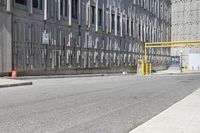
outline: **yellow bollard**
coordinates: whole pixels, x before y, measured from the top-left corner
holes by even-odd
[[[184,72],[188,72],[188,64],[187,64],[183,66],[183,70]]]
[[[145,65],[143,61],[142,63],[142,74],[144,77],[145,73]]]
[[[152,73],[152,64],[150,62],[150,64],[149,68],[150,66],[149,71],[150,76]]]
[[[146,65],[146,75],[149,75],[149,67],[147,62]]]

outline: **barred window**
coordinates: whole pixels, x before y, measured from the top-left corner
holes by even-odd
[[[77,19],[78,17],[78,0],[72,0],[72,18]]]
[[[33,1],[32,5],[33,3],[33,8],[36,8],[42,10],[42,0],[33,0],[32,3]]]
[[[27,5],[27,0],[15,0],[15,4],[16,3],[24,5]]]
[[[68,1],[69,0],[61,0],[60,3],[60,15],[65,16],[67,16],[67,10],[68,8],[67,7],[68,3],[67,5]]]
[[[120,16],[117,16],[117,31],[120,31]]]
[[[112,30],[116,29],[115,28],[115,15],[113,14],[111,15],[112,19],[111,17],[112,21]]]
[[[132,36],[134,31],[133,30],[133,20],[131,23],[131,32]]]
[[[98,9],[98,15],[99,19],[98,20],[98,25],[101,26],[102,26],[102,9]]]
[[[129,20],[127,20],[127,34],[129,34],[129,27],[130,29],[129,24]]]
[[[95,7],[93,6],[91,6],[91,14],[92,20],[91,18],[92,24],[95,24]]]

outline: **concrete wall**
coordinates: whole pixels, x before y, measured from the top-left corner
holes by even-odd
[[[11,40],[12,42],[11,37],[11,26],[12,22],[11,19],[11,15],[9,13],[5,12],[5,3],[2,2],[4,1],[0,1],[0,73],[3,72],[7,72],[11,71],[12,64],[11,61],[12,57],[11,59],[12,52],[11,43],[12,45]]]
[[[20,71],[30,71],[53,70],[57,70],[67,68],[102,68],[106,67],[110,68],[115,67],[126,67],[132,64],[136,64],[137,60],[143,58],[144,54],[144,42],[151,41],[170,41],[171,25],[171,9],[170,0],[135,0],[131,1],[127,0],[78,0],[77,19],[72,18],[71,5],[73,0],[68,0],[67,7],[67,15],[64,10],[60,10],[59,1],[55,0],[47,0],[47,11],[45,11],[45,0],[43,0],[42,9],[37,9],[32,7],[32,0],[29,0],[26,5],[14,3],[11,4],[11,11],[13,14],[13,60],[14,68]],[[150,50],[149,53],[150,54],[149,59],[153,64],[165,64],[169,62],[170,49],[160,49],[158,50]],[[46,45],[42,44],[42,33],[45,29],[50,36],[49,40],[50,44]],[[99,19],[98,10],[101,10],[102,14],[101,19],[101,25],[98,25]],[[95,18],[94,19],[94,23],[92,23],[92,7],[94,7]]]
[[[198,0],[172,0],[172,41],[193,41],[200,40],[200,1]],[[183,65],[189,64],[188,63],[188,57],[189,53],[200,53],[200,47],[182,47],[178,48],[173,48],[171,52],[172,56],[180,56],[181,52],[180,54],[181,49],[183,52]]]

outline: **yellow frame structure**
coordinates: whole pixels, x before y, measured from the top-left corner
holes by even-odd
[[[148,59],[147,51],[148,49],[153,48],[169,48],[178,47],[193,46],[200,46],[200,41],[178,41],[176,42],[149,42],[145,43],[145,50],[144,61],[147,62],[148,62],[147,57]]]
[[[148,49],[153,48],[169,48],[178,47],[193,46],[200,46],[200,41],[178,41],[176,42],[149,42],[145,43],[144,54],[145,54],[144,57],[142,65],[142,75],[151,75],[152,71],[152,64],[148,62]],[[140,63],[139,61],[138,63]]]

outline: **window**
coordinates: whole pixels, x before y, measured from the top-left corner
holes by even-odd
[[[24,5],[27,5],[27,0],[15,0],[15,4],[16,3]]]
[[[149,11],[151,11],[151,0],[149,0]]]
[[[78,0],[72,0],[72,18],[77,19],[78,17]]]
[[[138,32],[139,36],[139,40],[141,36],[141,25],[139,24]]]
[[[98,21],[98,25],[101,26],[102,26],[102,9],[99,9],[98,12],[98,18],[99,16]]]
[[[91,14],[92,20],[91,18],[92,24],[95,24],[95,7],[93,6],[91,6]]]
[[[112,28],[114,31],[115,27],[115,17],[113,13],[112,15]]]
[[[60,3],[60,15],[63,16],[67,16],[67,6],[68,0],[61,0]]]
[[[131,23],[131,33],[133,36],[133,20]]]
[[[127,34],[129,34],[129,20],[127,20]]]
[[[120,31],[120,16],[117,16],[117,31]]]
[[[42,0],[34,0],[32,1],[33,7],[34,8],[36,8],[42,10]]]

